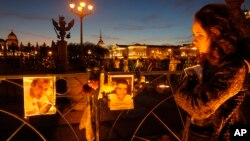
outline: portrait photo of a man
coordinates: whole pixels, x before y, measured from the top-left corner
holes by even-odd
[[[115,87],[113,91],[108,95],[109,99],[109,106],[110,110],[119,110],[132,109],[134,108],[133,97],[133,75],[112,75],[110,76],[109,77],[109,83],[113,83],[111,84],[115,86]]]
[[[56,108],[54,107],[55,103],[56,90],[55,87],[55,78],[53,77],[25,77],[23,78],[24,92],[24,113],[25,117],[29,116],[38,115],[55,114],[56,112]]]

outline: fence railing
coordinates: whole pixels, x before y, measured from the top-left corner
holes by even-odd
[[[85,134],[79,128],[80,123],[85,120],[82,116],[85,109],[88,103],[88,95],[83,93],[82,92],[82,86],[88,83],[91,73],[71,73],[67,74],[29,74],[7,75],[0,75],[0,116],[2,120],[0,121],[1,125],[7,125],[1,127],[7,127],[0,129],[0,140],[9,140],[17,138],[27,140],[39,140],[39,138],[43,140],[59,140],[63,141],[80,140],[86,140]],[[55,115],[49,115],[35,116],[27,118],[24,117],[24,98],[23,83],[22,79],[25,77],[40,77],[43,76],[55,76],[58,84],[57,85],[56,104],[54,106],[57,111]],[[136,78],[143,77],[147,77],[144,79],[150,83],[143,83],[140,88],[140,82],[135,81],[135,89],[136,95],[140,95],[142,89],[156,87],[158,82],[165,82],[169,84],[171,83],[171,91],[175,90],[174,85],[177,85],[182,72],[183,71],[140,71],[122,72],[115,71],[117,72],[105,72],[105,75],[114,74],[133,74]],[[95,101],[92,106],[92,118],[94,125],[94,129],[96,140],[100,139],[99,136],[103,132],[99,130],[99,118],[97,114],[97,110],[93,106],[98,106]],[[99,93],[95,91],[95,95]],[[62,83],[65,81],[66,85]],[[60,87],[67,87],[65,89]],[[93,100],[96,100],[95,96]]]

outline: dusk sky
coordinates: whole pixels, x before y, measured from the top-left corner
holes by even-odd
[[[156,45],[171,44],[178,44],[189,43],[192,39],[191,27],[193,22],[193,16],[196,11],[206,4],[216,2],[225,3],[225,0],[92,0],[94,7],[93,14],[86,17],[83,22],[83,42],[91,42],[96,44],[99,39],[100,30],[102,30],[103,41],[104,41],[106,45],[119,44],[135,44],[135,43]],[[69,4],[69,0],[1,0],[0,9],[0,38],[6,39],[9,33],[13,30],[17,36],[20,44],[21,42],[25,45],[29,42],[34,45],[38,42],[39,46],[45,42],[47,45],[51,45],[52,40],[57,41],[58,40],[52,24],[52,18],[58,22],[59,16],[64,16],[67,23],[74,18],[75,22],[74,27],[70,30],[71,34],[71,38],[66,40],[70,43],[80,43],[80,25],[79,18],[70,12]],[[250,0],[245,0],[245,8],[250,9]]]

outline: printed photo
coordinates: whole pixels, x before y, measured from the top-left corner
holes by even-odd
[[[111,85],[115,86],[114,90],[108,95],[109,101],[109,106],[110,110],[121,110],[130,109],[134,109],[134,105],[133,98],[134,95],[133,90],[133,86],[134,76],[132,75],[109,75],[108,78],[108,83]]]
[[[56,102],[56,92],[55,81],[55,77],[25,77],[23,78],[24,94],[24,113],[25,117],[29,116],[40,115],[55,114],[56,112],[55,104]]]

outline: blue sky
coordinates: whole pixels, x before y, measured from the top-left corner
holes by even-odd
[[[191,27],[193,20],[193,14],[203,6],[208,3],[225,3],[225,0],[92,0],[94,7],[93,14],[85,17],[83,24],[83,42],[89,41],[87,42],[98,43],[100,30],[102,30],[103,39],[106,45],[119,44],[133,44],[137,43],[144,44],[160,45],[165,44],[179,44],[188,43],[192,40]],[[21,43],[25,44],[30,43],[35,45],[36,43],[41,44],[45,42],[46,44],[50,45],[52,41],[56,41],[57,39],[51,20],[52,18],[58,21],[59,15],[64,16],[67,22],[73,19],[75,20],[75,24],[71,31],[71,38],[66,40],[70,43],[80,43],[80,25],[79,18],[75,15],[71,13],[68,6],[69,0],[1,0],[0,11],[0,38],[6,39],[12,29]],[[245,0],[245,8],[250,9],[250,0]]]

